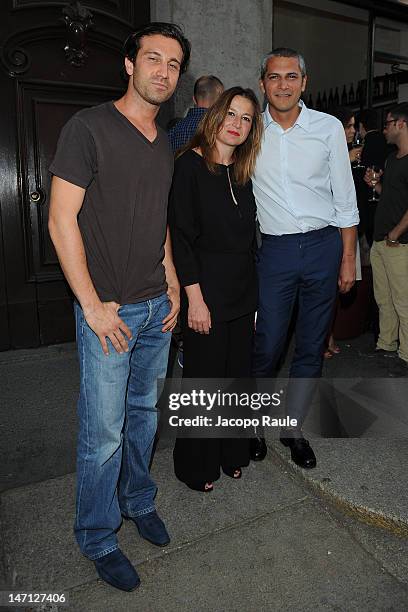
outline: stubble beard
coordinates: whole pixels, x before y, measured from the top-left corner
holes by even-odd
[[[161,91],[157,91],[152,84],[144,83],[138,83],[133,80],[133,87],[136,93],[145,101],[155,106],[159,106],[163,103],[167,101],[173,94],[174,90],[168,89]]]

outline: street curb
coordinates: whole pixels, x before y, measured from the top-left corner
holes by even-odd
[[[295,475],[303,480],[307,486],[341,511],[351,517],[370,525],[387,530],[400,537],[408,537],[408,521],[403,520],[399,517],[391,514],[387,514],[378,510],[354,501],[333,488],[328,484],[327,480],[313,477],[313,470],[305,470],[296,465],[290,458],[289,451],[282,446],[280,442],[273,442],[269,441],[268,448],[285,468],[289,468]]]
[[[28,349],[17,349],[0,352],[0,366],[8,366],[15,363],[28,362],[32,362],[34,363],[46,360],[71,357],[77,358],[76,347],[76,343],[65,343],[56,345],[46,346],[38,348]]]

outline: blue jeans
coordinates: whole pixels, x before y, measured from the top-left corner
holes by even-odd
[[[77,490],[76,515],[74,531],[81,550],[89,559],[97,559],[118,548],[116,533],[123,516],[136,517],[154,510],[154,499],[157,488],[149,473],[149,464],[157,426],[157,378],[165,378],[166,372],[171,332],[162,333],[162,321],[170,311],[168,297],[164,295],[139,303],[121,306],[118,313],[132,332],[128,353],[118,354],[108,339],[109,357],[103,353],[99,339],[86,322],[80,305],[75,305],[77,341],[80,367],[80,393],[78,405],[79,431],[77,453]]]

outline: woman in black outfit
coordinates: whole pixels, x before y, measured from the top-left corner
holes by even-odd
[[[175,264],[180,282],[184,288],[181,312],[184,348],[183,376],[187,378],[250,378],[252,343],[257,296],[257,286],[254,262],[255,236],[255,205],[250,178],[260,146],[262,133],[262,121],[258,101],[252,90],[235,87],[224,92],[203,118],[196,134],[176,161],[170,201],[170,224]],[[249,464],[249,440],[245,439],[177,439],[174,451],[175,475],[192,489],[211,492],[213,482],[220,477],[220,467],[230,477],[241,478],[241,468]]]
[[[340,120],[343,125],[344,130],[349,153],[349,158],[352,165],[353,179],[355,184],[358,178],[359,168],[353,167],[354,163],[360,161],[363,149],[363,147],[353,148],[353,143],[356,133],[356,122],[354,112],[348,108],[339,106],[333,109],[331,113],[333,116]],[[334,309],[332,320],[326,343],[326,349],[323,354],[325,359],[330,359],[341,351],[334,338],[333,332],[336,322],[337,315],[343,303],[347,309],[350,303],[350,297],[355,295],[356,287],[353,287],[353,290],[343,298],[338,295]],[[361,270],[359,246],[357,244],[357,259],[356,270],[357,280],[361,280]]]

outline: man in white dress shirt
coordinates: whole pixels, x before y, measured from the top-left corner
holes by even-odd
[[[359,221],[355,192],[343,126],[335,117],[307,108],[300,98],[305,89],[307,79],[304,58],[294,50],[282,48],[270,52],[262,62],[260,86],[268,101],[264,114],[265,135],[253,178],[253,184],[263,245],[258,252],[259,298],[253,372],[256,377],[272,377],[283,350],[294,305],[298,299],[295,351],[290,370],[291,383],[288,387],[286,402],[287,413],[298,420],[298,428],[282,432],[281,442],[290,447],[292,459],[303,468],[315,468],[316,459],[312,449],[301,433],[301,427],[311,401],[315,386],[312,380],[321,377],[324,341],[329,327],[338,290],[343,293],[349,291],[355,282],[356,228]],[[264,439],[253,440],[253,457],[259,460],[266,452]]]

